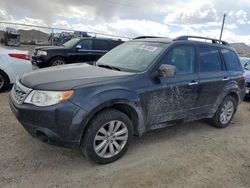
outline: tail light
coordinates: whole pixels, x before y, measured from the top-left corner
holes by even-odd
[[[7,54],[11,57],[25,60],[30,60],[30,58],[28,54]]]

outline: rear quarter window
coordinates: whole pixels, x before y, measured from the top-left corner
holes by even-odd
[[[242,66],[241,65],[238,57],[235,52],[231,51],[233,50],[226,49],[222,49],[221,51],[224,61],[225,61],[227,70],[232,71],[238,71],[242,70]]]

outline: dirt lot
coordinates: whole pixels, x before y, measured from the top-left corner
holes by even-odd
[[[149,133],[140,138],[135,138],[133,143],[123,158],[114,163],[106,165],[98,165],[90,161],[83,156],[80,151],[70,150],[47,145],[31,137],[22,127],[13,116],[8,105],[8,92],[0,93],[0,187],[23,187],[27,188],[40,187],[98,187],[102,188],[109,187],[122,187],[126,188],[135,187],[159,187],[198,188],[202,187],[221,188],[250,187],[250,101],[244,102],[240,107],[234,119],[234,123],[229,128],[223,129],[217,129],[210,126],[205,122],[201,121],[160,130]]]

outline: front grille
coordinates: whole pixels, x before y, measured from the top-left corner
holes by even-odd
[[[24,86],[17,80],[12,89],[11,94],[12,99],[18,104],[22,104],[28,95],[30,93],[31,89]]]

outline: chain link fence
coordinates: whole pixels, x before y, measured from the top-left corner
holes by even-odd
[[[66,29],[35,25],[24,24],[8,22],[0,22],[0,37],[1,45],[11,48],[14,47],[18,49],[27,50],[31,52],[37,46],[59,46],[71,39],[77,37],[98,37],[111,38],[125,40],[125,41],[131,39],[131,38],[124,36],[120,36],[116,35],[97,32]]]

